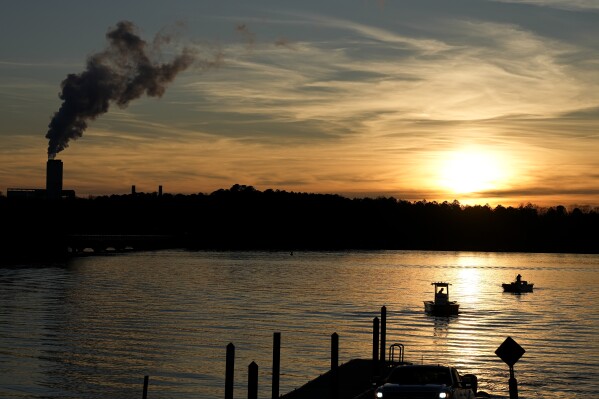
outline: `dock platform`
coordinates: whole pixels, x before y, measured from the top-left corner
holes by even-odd
[[[338,366],[338,399],[362,399],[373,398],[374,387],[373,366],[371,359],[353,359],[345,363]],[[331,399],[332,379],[333,372],[330,370],[324,374],[310,381],[301,387],[281,396],[281,399]]]

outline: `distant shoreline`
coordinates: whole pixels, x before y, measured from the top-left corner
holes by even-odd
[[[463,206],[458,203],[411,202],[389,198],[350,199],[337,195],[310,194],[268,190],[261,192],[251,187],[235,185],[230,190],[220,190],[208,195],[169,195],[143,194],[100,197],[89,199],[76,198],[56,201],[0,198],[0,211],[8,217],[4,226],[6,237],[0,246],[0,253],[5,258],[58,258],[90,248],[103,253],[107,248],[145,250],[169,248],[227,251],[249,250],[284,251],[408,250],[595,254],[599,253],[599,212],[594,209],[538,208],[531,205],[516,207]]]

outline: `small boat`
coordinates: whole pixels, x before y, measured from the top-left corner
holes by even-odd
[[[457,315],[459,310],[459,304],[455,301],[449,301],[449,283],[443,282],[433,282],[434,290],[435,296],[433,301],[424,301],[425,311],[426,313],[437,316],[444,316]]]
[[[502,285],[504,292],[521,293],[532,292],[534,284],[521,279],[521,275],[519,273],[516,277],[516,281],[509,283],[503,283]]]

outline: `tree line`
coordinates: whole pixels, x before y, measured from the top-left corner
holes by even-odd
[[[0,209],[6,221],[5,230],[10,238],[3,240],[3,252],[23,248],[35,241],[41,248],[59,246],[62,238],[71,234],[162,234],[172,236],[171,245],[194,250],[369,250],[379,249],[534,252],[599,253],[599,208],[568,209],[563,206],[543,208],[530,204],[513,207],[479,205],[469,206],[454,202],[407,201],[389,197],[367,198],[349,198],[339,195],[290,192],[271,189],[260,191],[251,186],[237,184],[228,189],[221,189],[209,194],[171,194],[143,193],[103,196],[56,201],[34,200],[17,200],[0,196]]]

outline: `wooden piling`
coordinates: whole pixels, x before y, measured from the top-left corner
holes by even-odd
[[[379,359],[381,364],[384,368],[385,363],[386,353],[386,306],[382,306],[381,310],[380,341],[380,357]]]
[[[337,333],[333,333],[331,336],[331,378],[330,395],[330,399],[338,399],[339,395],[339,337]]]
[[[257,399],[258,395],[258,366],[253,360],[248,367],[248,399]]]
[[[225,399],[233,399],[234,373],[235,346],[231,343],[229,343],[226,348],[226,365],[225,388]]]
[[[273,352],[272,375],[272,399],[279,399],[280,368],[280,355],[281,335],[280,331],[273,334]]]
[[[149,376],[147,375],[145,376],[144,377],[144,383],[143,388],[142,399],[147,399],[147,395],[149,382]]]
[[[379,351],[379,320],[377,316],[373,319],[372,354],[372,376],[379,376],[379,355],[378,357]]]

